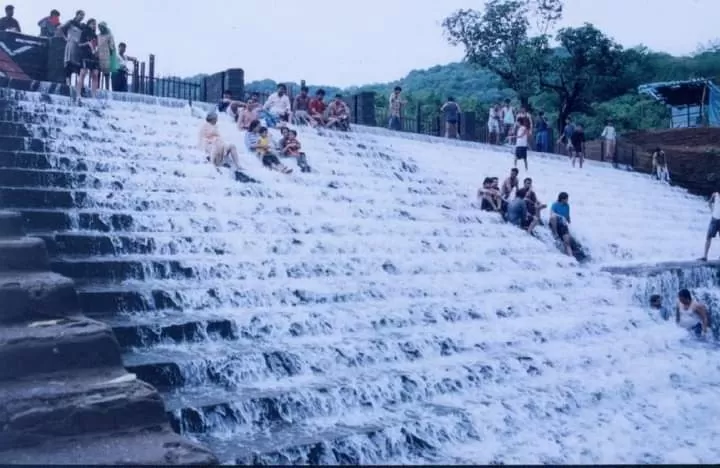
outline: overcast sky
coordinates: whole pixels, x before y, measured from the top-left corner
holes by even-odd
[[[69,19],[77,9],[85,9],[87,17],[107,22],[117,39],[128,43],[128,53],[142,59],[151,53],[155,53],[158,73],[186,76],[237,67],[245,69],[247,81],[269,78],[279,81],[298,81],[304,78],[308,83],[347,86],[400,79],[412,70],[462,59],[462,49],[449,46],[442,35],[441,20],[458,8],[477,8],[482,6],[483,0],[232,0],[133,0],[111,1],[54,0],[15,0],[15,15],[24,31],[35,34],[40,30],[35,24],[53,8],[61,12],[63,21]],[[577,26],[590,21],[626,47],[642,43],[653,49],[678,54],[690,54],[698,45],[720,36],[717,25],[720,11],[720,0],[565,0],[564,26]]]

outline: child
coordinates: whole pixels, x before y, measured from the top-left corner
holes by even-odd
[[[305,153],[300,151],[301,145],[297,138],[297,132],[294,130],[288,130],[286,138],[281,139],[282,155],[297,158],[297,163],[302,172],[310,172],[311,169],[307,163]]]
[[[260,127],[258,131],[259,137],[256,147],[258,156],[261,157],[263,164],[270,169],[287,174],[291,173],[292,169],[288,168],[280,163],[276,155],[272,151],[272,143],[266,127]]]

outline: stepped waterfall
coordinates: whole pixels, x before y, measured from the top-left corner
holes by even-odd
[[[476,191],[485,176],[507,177],[513,156],[505,149],[357,126],[349,134],[297,128],[313,173],[270,173],[242,147],[242,135],[227,118],[218,124],[225,139],[238,145],[246,171],[260,183],[236,183],[229,169],[212,167],[196,147],[197,133],[208,108],[202,104],[133,96],[83,101],[78,106],[63,96],[6,90],[0,163],[0,194],[4,208],[21,212],[31,233],[46,240],[54,271],[75,279],[84,313],[111,325],[124,351],[125,368],[161,391],[174,430],[208,446],[223,462],[272,464],[539,463],[711,463],[719,459],[720,375],[714,340],[696,341],[647,307],[648,295],[659,292],[671,304],[679,287],[690,287],[716,311],[720,305],[717,269],[711,266],[633,275],[616,274],[606,268],[698,257],[709,215],[705,202],[681,189],[659,185],[646,176],[591,162],[578,171],[563,156],[530,154],[528,175],[541,201],[550,204],[561,190],[570,193],[574,233],[593,257],[584,265],[562,254],[546,234],[535,238],[477,208]]]

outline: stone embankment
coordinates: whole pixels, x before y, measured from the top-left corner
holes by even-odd
[[[0,211],[0,364],[0,464],[215,464],[217,459],[204,448],[185,439],[171,430],[162,400],[156,390],[123,368],[119,346],[110,327],[81,314],[73,281],[51,271],[45,243],[40,239],[24,236],[22,217],[13,213]]]

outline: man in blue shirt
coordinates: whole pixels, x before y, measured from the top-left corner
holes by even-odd
[[[573,256],[571,237],[569,232],[570,216],[569,195],[565,192],[560,192],[557,201],[552,204],[551,209],[550,226],[554,235],[562,241],[569,256]]]

